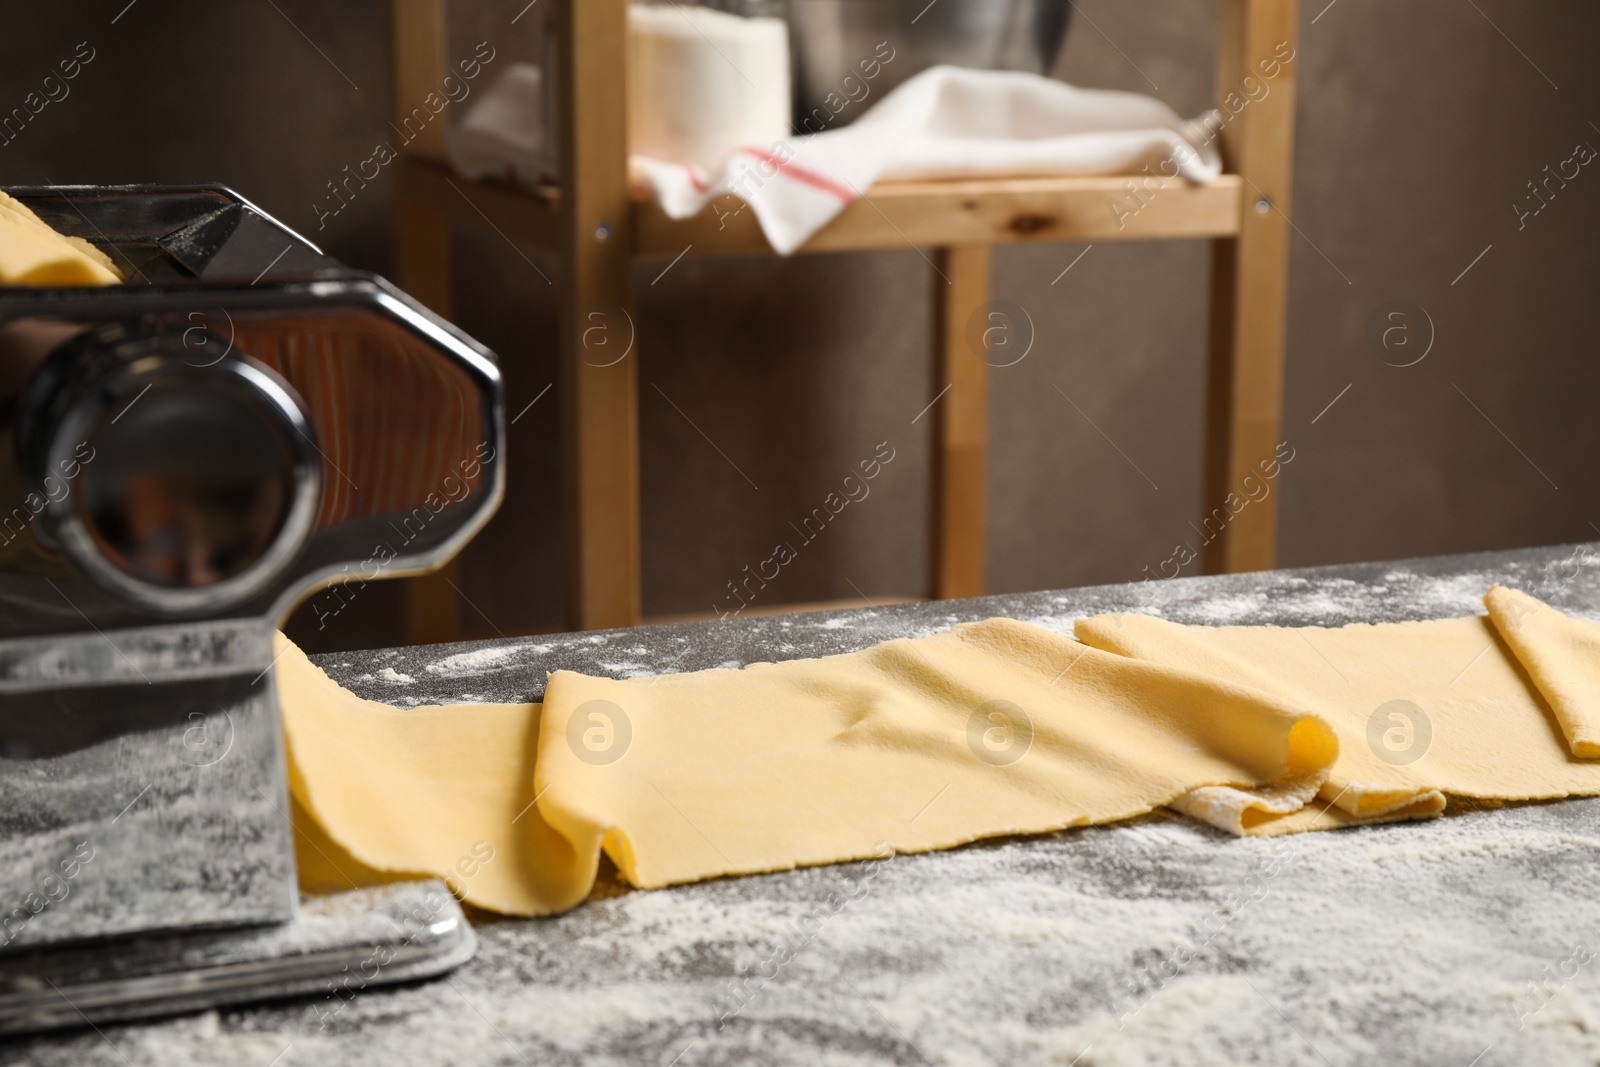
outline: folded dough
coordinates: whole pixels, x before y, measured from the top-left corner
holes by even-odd
[[[291,793],[299,809],[315,818],[316,827],[298,826],[300,865],[318,889],[348,888],[374,883],[373,871],[396,876],[427,874],[446,878],[463,898],[489,909],[520,915],[559,910],[582,900],[594,873],[579,871],[572,846],[545,822],[535,801],[532,770],[540,728],[540,705],[480,704],[402,710],[359,698],[339,687],[281,635],[275,671],[289,756]],[[492,860],[481,862],[486,845]]]
[[[1487,592],[1484,601],[1496,628],[1554,712],[1572,752],[1579,757],[1600,758],[1600,624],[1569,617],[1526,594],[1497,585]]]
[[[1556,716],[1534,688],[1490,617],[1323,628],[1186,626],[1138,614],[1080,619],[1075,632],[1084,643],[1167,667],[1229,679],[1315,711],[1340,737],[1339,756],[1318,794],[1328,804],[1288,811],[1279,819],[1257,821],[1247,832],[1274,833],[1437,814],[1445,807],[1445,794],[1518,801],[1600,793],[1600,765],[1583,761],[1583,749],[1570,749]],[[1250,790],[1230,799],[1210,791],[1189,796],[1173,806],[1223,826],[1230,803],[1265,803]],[[1554,629],[1560,613],[1546,608],[1539,618]],[[1596,673],[1577,669],[1575,657],[1568,665],[1580,677]]]
[[[1327,725],[1299,706],[1237,683],[1103,652],[1022,622],[996,619],[840,656],[621,681],[558,672],[550,677],[543,705],[468,705],[397,710],[344,692],[290,645],[277,660],[295,799],[352,858],[377,871],[444,873],[471,903],[514,914],[545,914],[573,907],[588,895],[602,848],[634,886],[653,887],[693,880],[948,847],[989,836],[1039,832],[1136,816],[1203,786],[1255,787],[1319,781],[1338,748]],[[485,842],[495,857],[467,879],[461,861]],[[340,866],[326,847],[318,859]]]
[[[900,852],[926,851],[1002,834],[1029,833],[1125,818],[1169,802],[1199,785],[1260,785],[1322,776],[1336,753],[1328,726],[1289,702],[1221,680],[1113,656],[1025,623],[998,618],[915,640],[896,640],[850,655],[616,682],[559,671],[549,679],[537,777],[546,818],[592,855],[602,843],[633,885],[656,886],[723,873],[747,873],[869,857],[886,845]],[[632,727],[632,750],[617,763],[595,764],[566,742],[569,721],[596,700],[621,707]]]

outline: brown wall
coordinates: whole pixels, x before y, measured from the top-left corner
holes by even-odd
[[[1600,70],[1590,56],[1600,11],[1578,0],[1544,2],[1307,0],[1302,13],[1285,436],[1297,451],[1281,479],[1281,562],[1294,565],[1538,544],[1600,536],[1593,301],[1600,232],[1600,169],[1587,167],[1520,231],[1511,206],[1545,166],[1568,158],[1578,140],[1600,145]],[[929,266],[912,252],[682,263],[652,286],[663,264],[640,265],[646,613],[709,611],[744,565],[759,560],[881,440],[897,451],[867,499],[849,508],[766,592],[776,602],[925,592],[929,421],[910,422],[931,398]],[[114,0],[71,5],[1,4],[9,30],[0,42],[0,109],[8,110],[84,39],[97,51],[64,99],[0,151],[0,183],[222,180],[355,266],[388,268],[387,187],[380,180],[318,234],[314,207],[325,183],[387,136],[387,5],[380,0],[235,2]],[[1083,246],[1004,248],[996,254],[995,293],[1027,308],[1038,328],[1032,354],[994,377],[988,573],[995,592],[1133,579],[1167,559],[1202,509],[1199,442],[1207,257],[1203,243],[1098,244],[1057,285],[1052,282]],[[512,429],[509,503],[467,555],[465,620],[482,636],[560,624],[555,404],[549,394]],[[1085,0],[1057,73],[1074,83],[1155,92],[1188,115],[1210,106],[1214,6],[1188,0]],[[555,378],[553,291],[495,234],[460,233],[458,321],[501,353],[514,413]],[[536,55],[521,0],[457,0],[452,51],[488,39],[505,58]],[[1426,360],[1408,369],[1385,365],[1369,338],[1373,323],[1398,299],[1426,308],[1438,336]],[[393,590],[373,590],[321,634],[301,628],[297,635],[319,649],[398,642]]]

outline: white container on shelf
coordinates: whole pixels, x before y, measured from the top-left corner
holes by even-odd
[[[713,171],[735,150],[744,146],[766,147],[791,133],[791,84],[787,25],[776,18],[746,18],[706,8],[681,4],[635,5],[630,8],[628,107],[631,153]]]

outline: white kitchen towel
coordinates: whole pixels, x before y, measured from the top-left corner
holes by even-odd
[[[940,66],[924,71],[899,86],[851,125],[835,130],[740,147],[713,174],[686,161],[634,156],[633,168],[671,218],[691,217],[719,197],[738,196],[753,209],[771,246],[782,255],[792,253],[879,179],[937,179],[1141,173],[1142,167],[1163,180],[1209,181],[1222,172],[1218,153],[1203,127],[1183,120],[1164,103],[1141,94],[1079,88],[1033,74]]]

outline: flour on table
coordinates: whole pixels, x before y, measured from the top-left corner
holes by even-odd
[[[426,666],[426,671],[447,677],[458,677],[515,666],[525,658],[549,652],[551,645],[522,644],[503,647],[489,647],[452,655]]]

